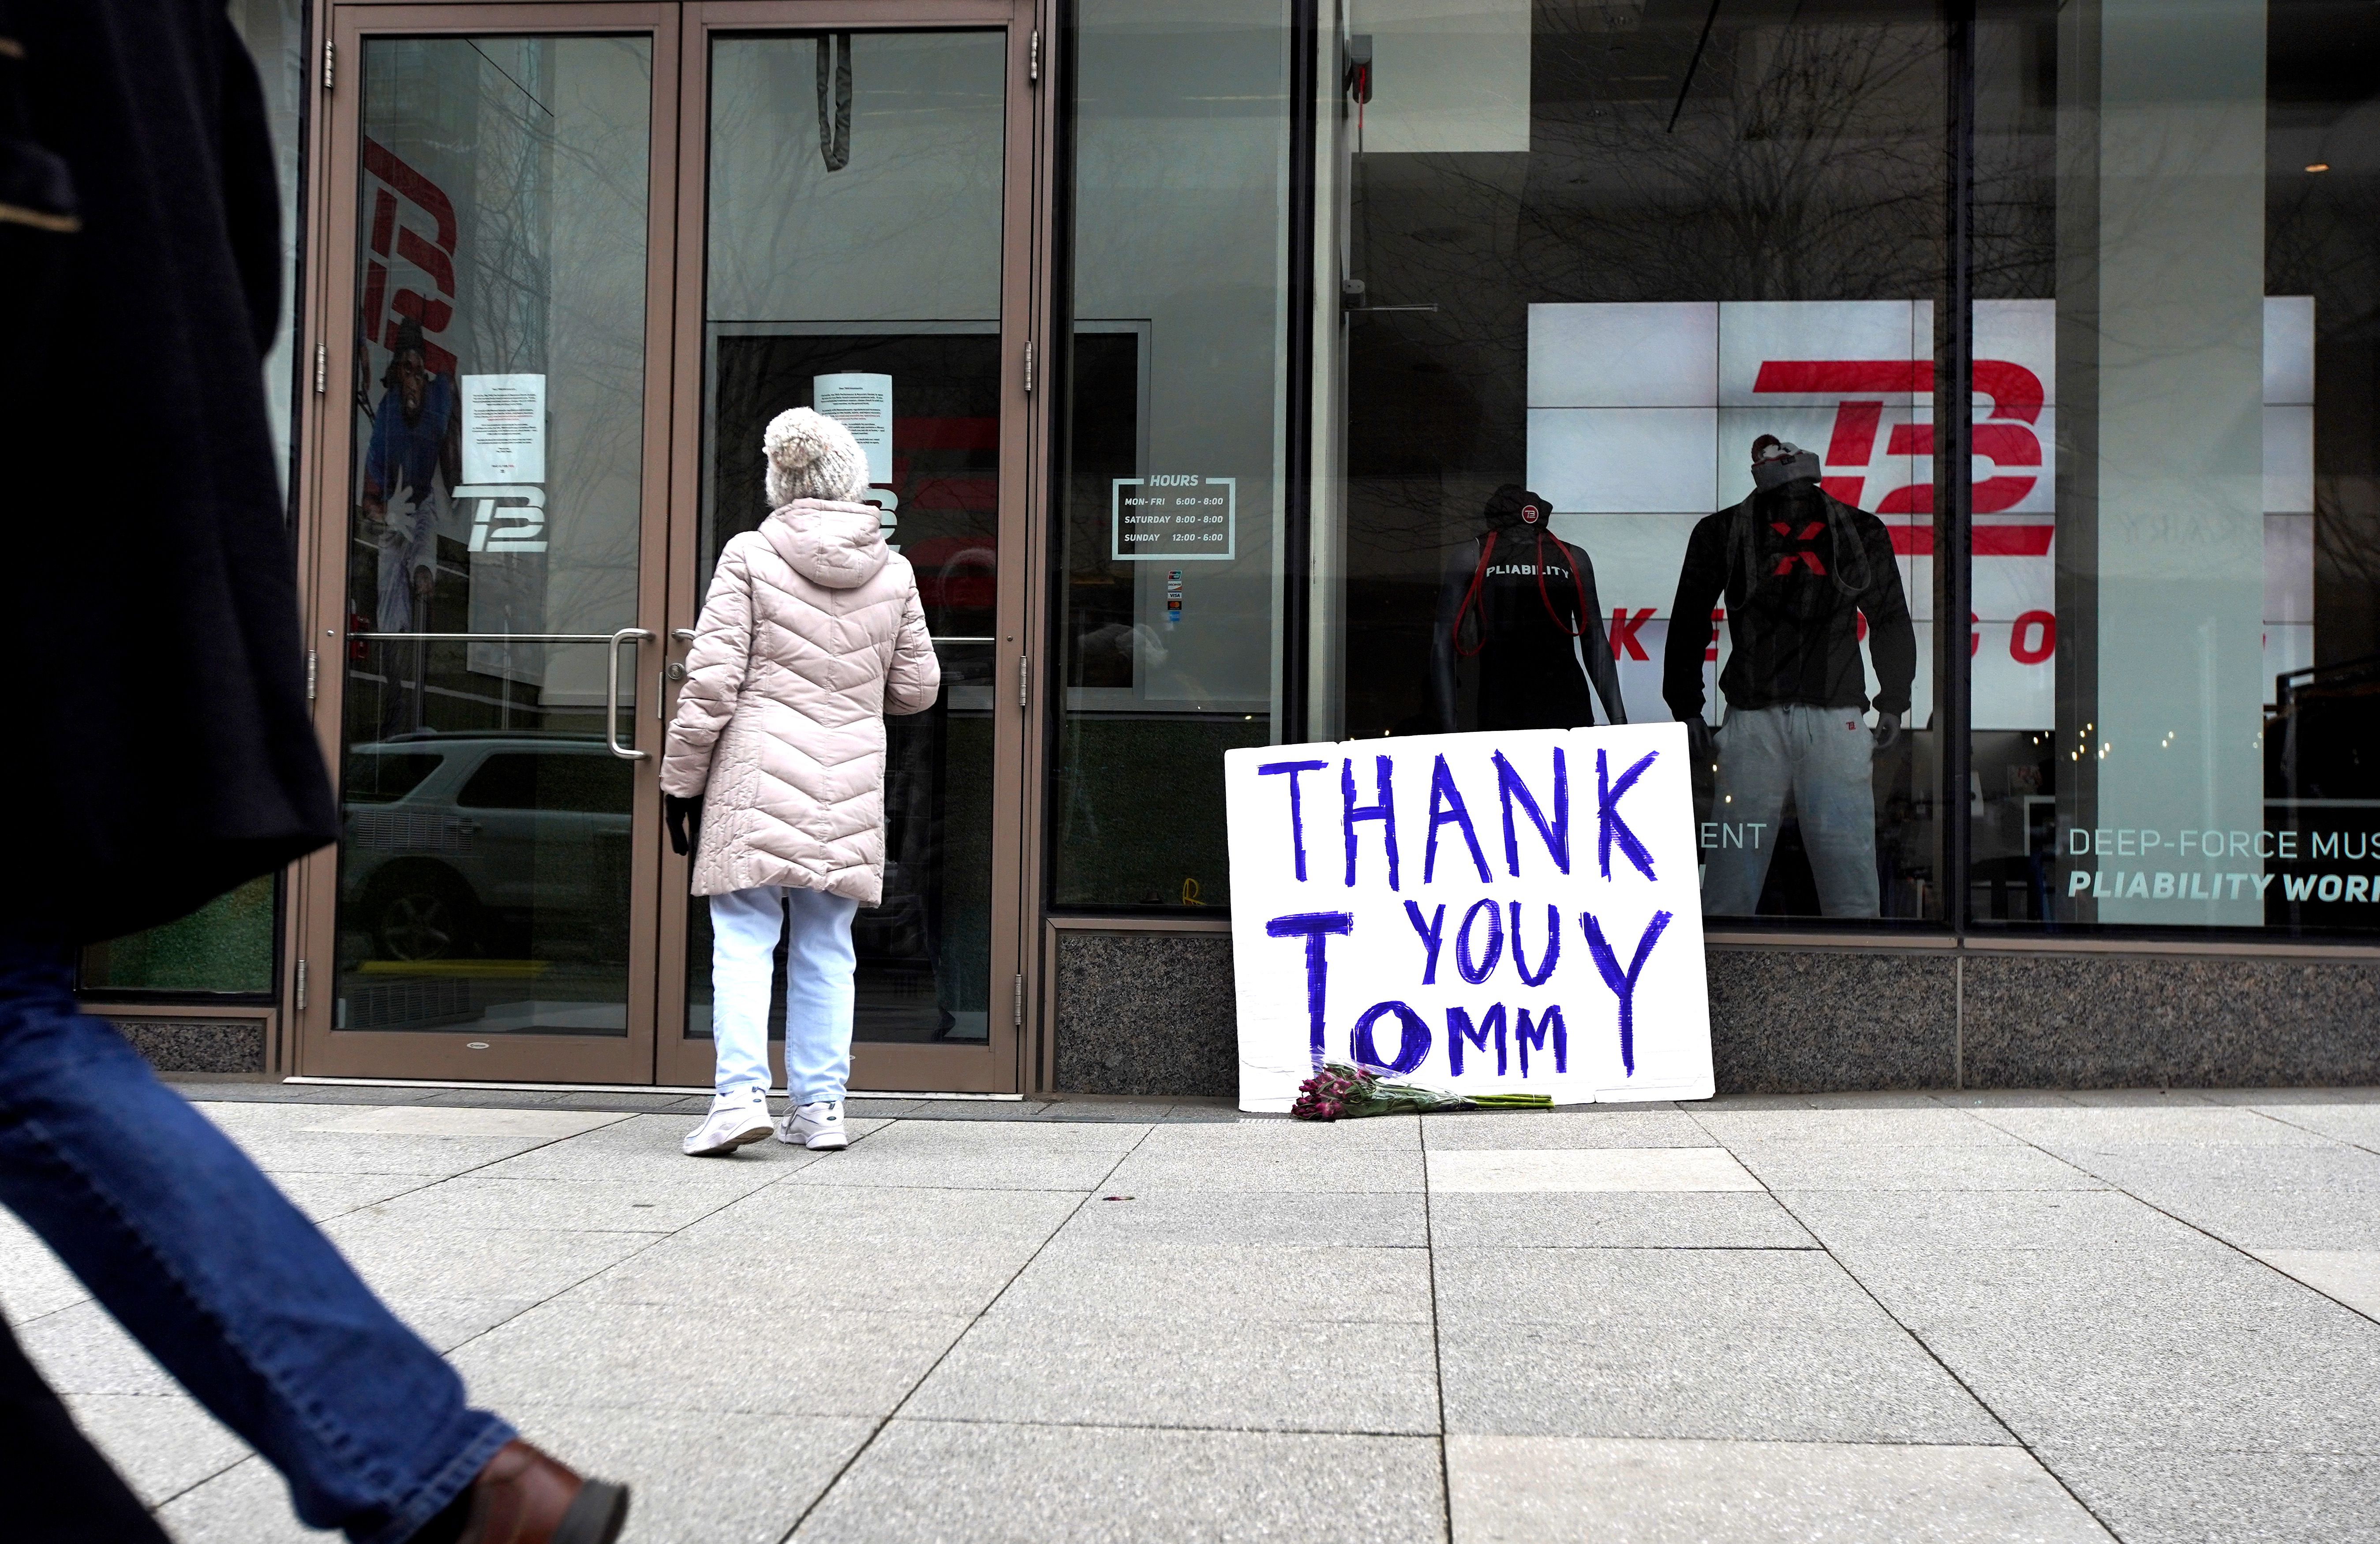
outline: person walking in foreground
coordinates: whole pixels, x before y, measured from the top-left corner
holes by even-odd
[[[0,805],[18,813],[0,903],[0,1196],[165,1370],[285,1477],[298,1517],[362,1544],[611,1544],[625,1517],[625,1489],[580,1477],[523,1441],[498,1415],[471,1407],[455,1368],[395,1317],[323,1236],[219,1128],[162,1082],[114,1027],[77,1008],[78,946],[163,923],[336,839],[339,819],[307,701],[296,585],[261,374],[287,271],[261,88],[220,0],[0,0],[0,286],[14,300],[9,368],[0,373],[0,420],[11,434],[10,555],[0,566],[0,641],[18,670],[0,776]],[[0,1533],[13,1544],[163,1544],[164,1536],[12,1344],[0,1348]]]
[[[693,855],[691,893],[708,897],[713,933],[714,1100],[707,1117],[682,1143],[689,1156],[721,1155],[768,1136],[819,1150],[846,1146],[842,1110],[851,1060],[856,964],[851,929],[857,907],[880,901],[884,861],[885,716],[924,711],[940,694],[940,670],[910,564],[884,543],[877,508],[856,502],[868,487],[865,455],[846,427],[806,407],[774,418],[763,436],[771,513],[759,529],[735,536],[722,550],[696,631],[660,774],[673,847]],[[790,918],[784,1048],[789,1113],[772,1126],[766,1100],[771,1079],[767,1026],[774,949]]]

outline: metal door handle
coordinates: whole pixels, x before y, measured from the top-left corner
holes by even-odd
[[[607,678],[605,736],[607,748],[615,757],[634,760],[649,759],[650,752],[624,748],[618,739],[620,672],[618,649],[624,641],[650,641],[654,634],[646,628],[627,627],[611,634],[607,647]]]

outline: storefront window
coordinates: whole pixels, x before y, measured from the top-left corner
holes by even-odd
[[[1064,693],[1050,785],[1050,900],[1062,907],[1196,907],[1228,901],[1220,758],[1227,748],[1273,742],[1281,671],[1277,554],[1285,510],[1289,30],[1281,0],[1082,0],[1071,35],[1071,250],[1057,558],[1062,589],[1056,621]]]
[[[2372,71],[2380,28],[2362,8],[2240,0],[2054,6],[2046,1],[1985,12],[1978,34],[1979,164],[1999,189],[1976,252],[1977,457],[1995,461],[1975,502],[1971,908],[1978,923],[2365,930],[2380,923],[2380,748],[2374,748],[2375,487],[2372,388],[2380,351],[2364,320],[2380,305],[2380,271],[2368,238],[2380,176],[2380,92]],[[2022,393],[1988,390],[1987,368]]]
[[[1694,726],[1706,909],[1711,916],[1924,920],[1942,915],[1934,614],[1933,386],[1948,259],[1947,37],[1927,4],[1657,6],[1594,0],[1465,0],[1451,7],[1349,0],[1337,167],[1344,437],[1335,507],[1318,511],[1317,549],[1336,552],[1344,622],[1335,669],[1343,734],[1359,736],[1684,719]]]
[[[86,990],[111,992],[222,992],[261,995],[273,990],[277,887],[266,875],[170,924],[84,951],[79,981]],[[263,366],[263,389],[277,468],[285,482],[288,474],[293,390],[294,290],[297,261],[298,171],[307,50],[302,0],[231,0],[227,15],[249,51],[259,76],[274,153],[284,257],[280,322]]]

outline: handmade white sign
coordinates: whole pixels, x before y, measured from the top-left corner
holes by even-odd
[[[1608,728],[1467,734],[1232,749],[1225,756],[1242,1110],[1286,1112],[1300,1084],[1326,1061],[1375,1068],[1396,1080],[1455,1093],[1537,1092],[1562,1103],[1708,1098],[1713,1091],[1695,830],[1683,725],[1665,723]]]

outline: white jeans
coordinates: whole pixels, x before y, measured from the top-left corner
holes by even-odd
[[[1739,837],[1707,853],[1703,907],[1707,916],[1750,916],[1755,912],[1775,845],[1779,813],[1789,788],[1824,916],[1840,918],[1877,917],[1880,890],[1876,867],[1871,734],[1857,709],[1790,704],[1757,710],[1731,710],[1716,737],[1718,755],[1713,820],[1733,829]]]
[[[791,916],[784,1048],[787,1091],[796,1104],[842,1101],[850,1068],[854,1013],[856,956],[851,933],[856,901],[799,887],[763,886],[709,897],[713,939],[712,1010],[716,1091],[724,1098],[766,1089],[771,1084],[767,1016],[771,999],[773,954],[787,916]]]

